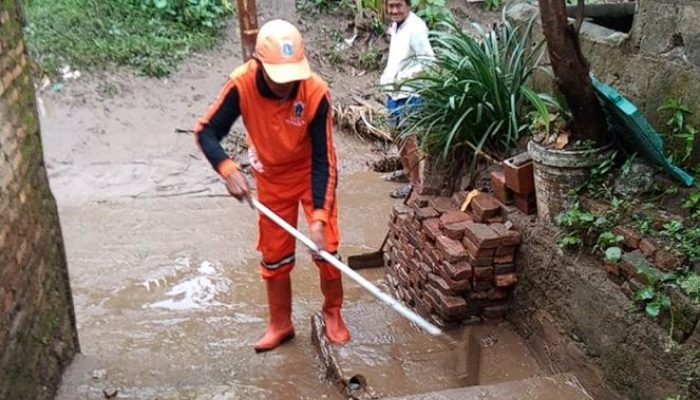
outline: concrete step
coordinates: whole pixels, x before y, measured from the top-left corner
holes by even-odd
[[[429,393],[390,398],[394,400],[593,400],[582,387],[575,376],[568,374],[559,374],[551,376],[536,377],[523,380],[506,382],[491,385],[475,386]]]

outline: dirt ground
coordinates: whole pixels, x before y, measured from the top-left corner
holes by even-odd
[[[102,399],[116,392],[119,399],[340,398],[337,390],[324,379],[322,369],[309,338],[309,319],[320,307],[321,297],[315,270],[306,251],[298,248],[299,260],[294,275],[294,317],[298,337],[289,345],[265,355],[255,355],[250,347],[264,329],[267,313],[262,282],[258,277],[254,213],[226,195],[224,186],[205,160],[190,135],[186,133],[218,93],[229,72],[241,62],[238,33],[232,23],[222,43],[213,50],[194,55],[167,79],[158,80],[141,77],[126,69],[84,75],[79,80],[65,82],[63,91],[39,90],[38,97],[46,165],[54,195],[58,203],[70,272],[82,353],[67,371],[57,400]],[[373,250],[382,241],[392,203],[387,194],[396,186],[370,170],[369,163],[382,157],[386,147],[337,131],[335,137],[340,165],[339,200],[343,255]],[[341,101],[373,92],[380,71],[366,73],[342,71],[323,61],[324,27],[338,22],[331,16],[315,24],[303,22],[312,66],[330,82],[334,98]],[[292,0],[273,0],[260,3],[260,24],[275,17],[300,22]],[[351,306],[371,301],[371,297],[353,285],[346,285],[346,302]],[[370,281],[381,279],[383,271],[363,271]],[[234,128],[234,135],[243,131],[240,121]]]

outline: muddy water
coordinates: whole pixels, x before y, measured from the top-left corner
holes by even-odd
[[[60,207],[72,279],[80,337],[84,355],[67,374],[59,399],[73,399],[75,395],[100,397],[102,387],[119,387],[125,398],[188,398],[207,399],[212,389],[231,398],[337,398],[337,390],[325,382],[310,337],[310,316],[320,308],[321,295],[317,287],[317,273],[307,253],[299,248],[300,260],[293,274],[294,298],[294,321],[297,327],[297,339],[277,351],[257,356],[250,348],[266,326],[265,294],[257,270],[258,257],[253,250],[255,242],[254,217],[252,211],[228,198],[212,197],[178,197],[104,202]],[[340,185],[341,227],[346,245],[340,249],[347,254],[381,241],[377,221],[386,221],[389,204],[385,194],[390,187],[373,174],[357,173],[343,178]],[[344,187],[365,188],[366,201],[358,202],[351,196],[344,196]],[[364,298],[357,288],[348,287],[348,303]],[[106,378],[95,380],[89,378],[95,370],[105,370]]]

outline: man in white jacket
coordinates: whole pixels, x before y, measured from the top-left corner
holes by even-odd
[[[418,96],[407,91],[406,87],[396,90],[403,80],[413,77],[422,70],[425,63],[434,60],[434,52],[428,39],[428,28],[423,20],[411,11],[410,0],[385,0],[387,12],[393,22],[388,32],[391,36],[388,61],[380,79],[380,83],[387,93],[387,106],[390,117],[390,122],[397,130],[401,128],[401,120],[410,107],[419,104],[420,100]],[[403,171],[408,175],[410,184],[400,188],[391,193],[391,197],[398,198],[405,197],[412,186],[416,187],[420,185],[420,175],[418,149],[416,137],[412,134],[400,146],[400,154]]]

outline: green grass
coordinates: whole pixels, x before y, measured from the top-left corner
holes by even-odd
[[[133,67],[149,76],[160,77],[168,75],[186,55],[198,50],[212,46],[221,35],[226,17],[232,13],[230,0],[28,0],[25,4],[27,24],[25,35],[33,56],[48,74],[55,75],[65,65],[77,70],[98,70],[110,65],[124,65]]]

